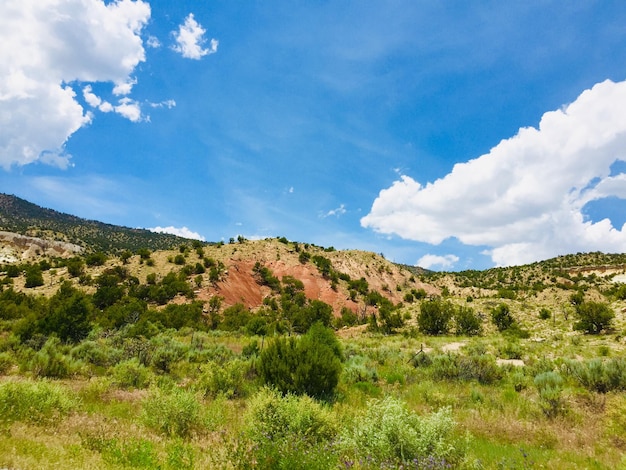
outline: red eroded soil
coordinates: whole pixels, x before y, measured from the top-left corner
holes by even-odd
[[[248,260],[231,260],[227,266],[227,272],[222,281],[218,282],[216,286],[204,286],[197,293],[197,299],[202,300],[207,300],[214,295],[218,295],[224,298],[224,304],[228,306],[238,303],[242,303],[247,307],[253,309],[261,306],[264,298],[272,294],[269,287],[260,285],[253,273],[254,261]],[[304,291],[307,298],[320,300],[331,305],[336,314],[345,306],[356,312],[358,306],[356,302],[351,301],[346,293],[341,290],[335,291],[331,288],[330,283],[320,275],[316,267],[310,264],[290,265],[280,261],[266,263],[267,267],[272,270],[273,274],[280,279],[284,276],[291,276],[301,281],[304,285]]]

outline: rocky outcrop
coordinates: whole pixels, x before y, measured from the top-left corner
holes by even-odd
[[[36,237],[25,236],[11,232],[0,231],[0,262],[9,263],[36,258],[41,256],[58,257],[69,257],[83,252],[83,248],[77,245],[61,241],[49,240]]]

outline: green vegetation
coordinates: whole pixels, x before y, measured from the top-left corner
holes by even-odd
[[[623,468],[626,427],[625,297],[621,283],[611,283],[611,274],[594,277],[583,261],[601,261],[611,267],[624,262],[623,256],[579,255],[522,267],[463,273],[432,273],[402,270],[374,254],[348,254],[283,239],[267,241],[269,247],[238,237],[235,243],[218,247],[177,241],[171,252],[163,253],[152,246],[115,253],[93,248],[87,255],[5,265],[0,271],[0,468],[194,469],[215,468],[410,469]],[[237,277],[250,280],[237,297],[226,289]],[[261,293],[258,305],[250,305],[246,289]],[[313,276],[325,283],[317,292],[308,290]],[[38,273],[44,281],[30,287],[30,273]],[[333,295],[339,303],[325,303]]]
[[[38,227],[39,231],[53,233],[60,241],[67,241],[85,247],[94,252],[121,252],[125,250],[135,251],[139,249],[171,249],[178,246],[185,239],[172,235],[152,232],[147,230],[126,228],[84,219],[43,208],[17,197],[4,194],[0,194],[0,208],[2,212],[2,222],[3,230],[19,233],[26,233],[34,227]]]

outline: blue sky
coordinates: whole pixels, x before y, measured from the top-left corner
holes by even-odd
[[[381,253],[393,261],[436,269],[459,270],[519,264],[577,251],[626,252],[626,3],[620,1],[586,2],[515,1],[506,2],[368,1],[194,1],[4,0],[0,10],[0,190],[53,209],[109,223],[194,234],[208,241],[279,236],[344,249],[363,249]]]

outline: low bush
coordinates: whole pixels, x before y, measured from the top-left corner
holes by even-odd
[[[122,356],[122,351],[112,348],[108,345],[100,342],[85,340],[80,343],[71,349],[70,353],[71,357],[75,358],[96,366],[103,367],[109,367],[118,362]]]
[[[245,417],[245,440],[250,442],[249,448],[253,451],[240,452],[235,461],[235,467],[248,467],[252,461],[256,463],[256,468],[289,469],[297,468],[316,469],[326,469],[337,468],[338,457],[333,447],[338,430],[338,425],[331,411],[307,396],[283,395],[276,391],[264,388],[250,400],[248,410]]]
[[[502,375],[500,369],[497,365],[493,356],[485,354],[479,355],[462,356],[455,354],[445,354],[434,357],[432,362],[431,371],[433,378],[440,380],[459,380],[468,381],[475,380],[482,384],[490,384],[500,379]]]
[[[4,375],[6,373],[10,370],[14,363],[12,357],[9,353],[5,352],[0,352],[0,375]]]
[[[154,388],[142,404],[142,421],[148,427],[171,437],[187,438],[202,429],[203,425],[200,402],[194,393],[175,387],[165,391]]]
[[[78,404],[77,398],[60,386],[46,381],[9,381],[0,384],[0,423],[10,423],[16,421],[22,421],[34,424],[48,424],[53,422],[77,408]]]
[[[249,385],[246,379],[251,367],[250,363],[239,359],[235,359],[222,364],[214,362],[210,362],[202,366],[202,371],[196,385],[196,389],[203,393],[204,396],[216,397],[222,395],[227,398],[239,398],[244,397],[248,394]]]
[[[340,437],[339,446],[346,461],[358,461],[364,458],[370,460],[373,468],[426,468],[427,461],[431,468],[448,468],[461,462],[465,454],[466,444],[454,435],[455,422],[452,418],[451,408],[444,408],[435,413],[423,417],[409,411],[404,403],[397,398],[387,397],[381,400],[374,400],[369,403],[364,413],[356,418],[352,426],[346,427]]]
[[[475,380],[482,384],[489,384],[493,383],[501,378],[501,370],[497,365],[494,357],[490,355],[483,355],[461,356],[459,359],[459,378],[466,381]]]
[[[121,388],[130,389],[139,389],[146,388],[150,383],[152,375],[151,371],[147,367],[140,363],[138,359],[133,358],[128,360],[120,362],[112,368],[111,373],[114,383]]]
[[[309,397],[289,394],[283,395],[277,391],[269,388],[263,388],[254,396],[250,400],[247,413],[245,418],[248,431],[252,439],[256,441],[268,438],[273,439],[289,439],[298,437],[317,442],[330,441],[336,436],[338,428],[337,422],[328,408]]]
[[[595,358],[584,362],[572,360],[566,361],[563,368],[566,374],[573,378],[581,385],[589,390],[601,393],[605,393],[616,390],[626,390],[626,359],[622,358],[606,359]]]
[[[343,383],[352,384],[362,382],[369,382],[374,383],[378,381],[378,376],[376,368],[367,364],[367,359],[363,356],[357,355],[351,357],[347,360],[343,369],[342,376]]]
[[[186,345],[169,336],[164,335],[154,338],[151,343],[152,352],[150,358],[150,364],[155,371],[163,373],[169,373],[172,371],[174,364],[186,357],[188,352],[189,347]]]
[[[546,417],[553,418],[563,412],[564,403],[562,399],[562,390],[563,378],[556,372],[551,371],[538,374],[535,378],[534,382],[538,392],[540,400],[539,404]]]
[[[68,377],[77,372],[80,367],[80,363],[74,360],[70,357],[64,354],[59,339],[55,337],[51,337],[46,342],[42,348],[34,354],[28,363],[27,367],[32,372],[35,377],[64,378]]]
[[[523,352],[522,348],[519,342],[515,341],[507,341],[497,349],[500,357],[507,359],[521,359]]]
[[[538,317],[543,320],[547,320],[551,318],[552,316],[552,314],[550,310],[544,307],[545,308],[541,308],[539,312]]]

